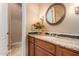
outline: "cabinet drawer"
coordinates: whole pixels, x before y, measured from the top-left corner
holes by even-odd
[[[46,51],[37,46],[35,48],[35,56],[53,56],[53,55]]]
[[[28,40],[30,43],[34,43],[35,42],[34,39],[35,41],[34,37],[28,36]]]
[[[52,44],[42,40],[38,39],[36,41],[35,39],[35,44],[41,47],[42,48],[43,48],[48,51],[54,55],[56,54],[55,50],[57,50],[55,48],[56,46]]]

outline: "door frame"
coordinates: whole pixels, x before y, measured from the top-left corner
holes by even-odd
[[[27,21],[26,16],[26,3],[23,3],[22,6],[22,55],[25,56],[27,55],[26,52],[27,54],[26,49],[26,19]]]

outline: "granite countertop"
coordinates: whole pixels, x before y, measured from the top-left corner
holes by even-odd
[[[57,36],[53,37],[55,36],[50,36],[44,35],[46,36],[32,34],[29,34],[30,36],[35,37],[39,39],[47,41],[54,44],[59,45],[63,47],[75,50],[79,51],[79,39],[70,38],[66,37],[59,37]]]

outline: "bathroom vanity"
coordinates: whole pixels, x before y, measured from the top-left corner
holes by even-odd
[[[31,56],[79,56],[79,40],[77,39],[67,38],[57,37],[47,36],[37,35],[29,34],[27,35],[28,45],[28,55]]]

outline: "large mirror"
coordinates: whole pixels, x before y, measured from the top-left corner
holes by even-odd
[[[46,20],[49,24],[54,25],[61,23],[65,16],[65,11],[66,13],[65,8],[65,6],[63,4],[59,3],[56,3],[52,5],[47,9],[46,16]]]

